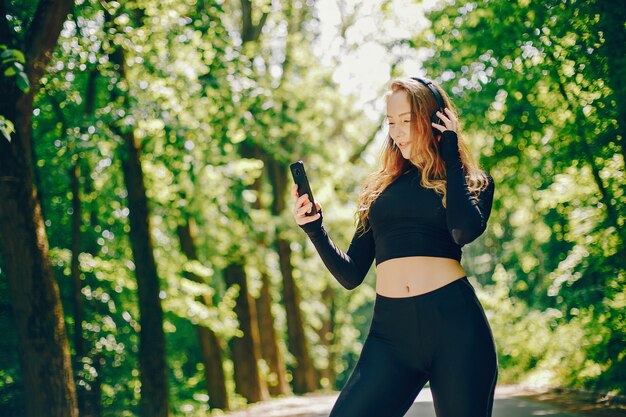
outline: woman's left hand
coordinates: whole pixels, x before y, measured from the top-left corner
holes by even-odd
[[[436,112],[437,116],[441,119],[444,125],[434,123],[431,123],[432,127],[442,132],[446,130],[450,130],[456,133],[458,125],[458,120],[454,114],[450,109],[446,108],[444,110],[445,114],[439,111]],[[442,139],[439,135],[438,140]]]

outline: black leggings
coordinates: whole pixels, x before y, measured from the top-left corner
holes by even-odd
[[[493,336],[482,307],[467,276],[435,290],[415,297],[391,298],[377,295],[372,323],[358,362],[335,404],[329,417],[401,417],[405,414],[424,385],[429,380],[437,417],[491,417],[498,364]]]

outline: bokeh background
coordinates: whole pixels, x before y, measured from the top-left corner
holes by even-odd
[[[466,142],[496,183],[494,207],[486,233],[465,248],[462,262],[485,307],[496,338],[500,367],[499,383],[584,389],[606,398],[624,394],[626,377],[626,159],[626,9],[601,0],[483,0],[479,1],[337,0],[130,0],[2,0],[0,6],[0,415],[8,416],[128,416],[204,416],[276,396],[340,389],[355,363],[368,328],[374,295],[374,267],[361,287],[349,292],[336,283],[291,215],[289,163],[303,159],[317,200],[324,206],[325,224],[336,244],[345,249],[353,233],[357,194],[366,175],[375,169],[385,134],[383,94],[393,76],[427,76],[439,82],[457,105]]]

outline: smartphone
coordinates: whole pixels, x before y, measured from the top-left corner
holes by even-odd
[[[310,211],[305,214],[308,216],[312,216],[317,214],[317,210],[313,196],[307,176],[305,170],[304,165],[302,161],[298,161],[291,164],[290,167],[291,172],[294,182],[297,186],[299,196],[302,196],[304,194],[308,194],[309,200],[313,203]]]

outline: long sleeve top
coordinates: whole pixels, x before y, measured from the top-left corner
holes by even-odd
[[[366,222],[366,232],[355,231],[347,251],[343,251],[335,245],[323,225],[323,216],[313,222],[301,226],[311,240],[325,265],[342,286],[352,290],[363,281],[374,259],[377,265],[388,259],[410,256],[433,256],[461,260],[461,247],[473,241],[485,231],[491,211],[494,192],[493,178],[487,173],[488,185],[480,194],[477,201],[472,198],[466,181],[458,146],[458,137],[454,131],[445,130],[440,140],[439,150],[446,167],[446,209],[442,204],[441,197],[434,190],[421,187],[419,170],[413,164],[383,191],[372,204]]]

